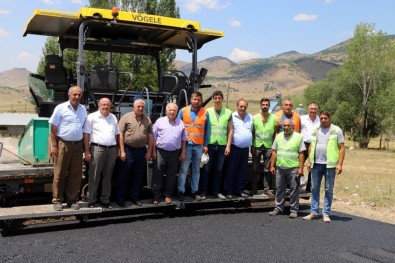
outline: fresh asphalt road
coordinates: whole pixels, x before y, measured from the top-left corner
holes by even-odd
[[[267,209],[199,211],[193,213],[174,216],[155,214],[91,220],[84,224],[80,224],[75,221],[32,226],[18,230],[2,230],[0,238],[0,262],[147,262],[356,262],[360,263],[371,262],[395,262],[395,226],[349,215],[337,213],[333,214],[331,223],[324,223],[320,220],[312,221],[305,221],[300,218],[308,213],[308,207],[304,207],[298,219],[289,219],[287,215],[280,215],[276,217],[270,217]]]

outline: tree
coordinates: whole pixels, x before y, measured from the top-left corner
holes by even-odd
[[[374,117],[374,103],[371,103],[373,98],[380,89],[388,85],[386,75],[390,70],[391,61],[390,58],[391,47],[389,42],[385,38],[385,34],[381,31],[376,31],[373,24],[362,23],[357,25],[354,31],[354,37],[347,46],[347,57],[343,66],[345,70],[347,83],[358,90],[360,100],[360,114],[361,122],[359,135],[361,140],[359,145],[363,148],[367,148],[371,135],[375,135],[375,127],[379,123]]]
[[[305,91],[305,95],[306,103],[316,102],[320,109],[325,109],[331,112],[333,122],[340,126],[349,135],[351,139],[359,143],[361,148],[367,148],[371,137],[377,136],[384,132],[389,127],[390,119],[395,116],[389,108],[389,95],[392,91],[390,88],[394,80],[393,69],[394,50],[384,33],[375,30],[373,25],[361,23],[355,27],[354,38],[350,40],[347,46],[347,56],[343,65],[329,72],[324,80],[316,83],[308,87]]]
[[[146,86],[150,90],[157,90],[156,62],[154,58],[140,55],[122,54],[113,54],[113,65],[117,67],[119,71],[127,72],[131,72],[133,76],[133,87],[139,90]],[[115,6],[119,6],[121,10],[152,14],[178,18],[180,17],[179,10],[175,0],[159,0],[155,1],[137,0],[90,0],[90,7],[99,8],[110,9]],[[44,75],[44,71],[45,63],[44,59],[47,54],[58,54],[59,51],[57,42],[57,38],[49,37],[47,40],[43,49],[43,57],[40,59],[38,67],[38,74]],[[103,64],[107,64],[107,53],[103,52],[89,51],[84,51],[85,62],[85,66],[88,70],[94,65]],[[175,68],[173,62],[177,53],[172,49],[166,48],[161,52],[160,59],[161,65],[163,70],[170,70]],[[63,55],[63,62],[65,67],[74,70],[76,67],[76,62],[78,58],[78,54],[76,50],[66,49]],[[121,86],[126,87],[127,79],[121,78]]]

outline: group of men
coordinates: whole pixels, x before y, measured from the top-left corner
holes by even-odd
[[[316,104],[310,104],[308,108],[309,114],[301,117],[293,111],[293,102],[288,99],[284,100],[281,111],[274,114],[269,112],[270,100],[264,97],[260,102],[261,112],[253,116],[247,112],[249,102],[243,98],[237,101],[235,113],[223,106],[223,92],[215,91],[212,96],[213,107],[206,109],[202,106],[204,98],[200,92],[191,92],[190,105],[178,110],[177,104],[169,103],[166,107],[166,116],[159,118],[154,125],[144,113],[145,102],[141,99],[134,100],[133,111],[122,116],[118,123],[116,117],[110,111],[112,102],[106,98],[99,100],[99,111],[87,115],[85,108],[79,104],[82,94],[81,88],[75,86],[69,89],[69,100],[57,106],[49,121],[51,129],[52,154],[55,158],[53,190],[54,211],[61,211],[64,191],[67,204],[72,209],[79,209],[78,203],[82,173],[82,153],[89,166],[89,207],[96,207],[99,182],[102,181],[100,202],[103,207],[110,208],[111,184],[116,158],[120,158],[116,173],[115,200],[118,206],[124,207],[128,191],[130,200],[136,205],[141,205],[140,199],[146,162],[152,159],[155,163],[152,184],[153,203],[158,204],[163,196],[166,204],[171,204],[173,197],[173,192],[176,187],[179,201],[185,201],[187,174],[191,167],[190,183],[192,196],[196,201],[204,200],[209,193],[219,199],[231,199],[245,194],[244,187],[248,169],[248,159],[251,152],[253,163],[252,189],[248,194],[257,195],[260,175],[263,174],[263,194],[276,196],[276,208],[269,214],[274,216],[284,212],[285,196],[288,187],[290,192],[290,218],[297,218],[299,207],[299,187],[305,161],[311,174],[312,188],[311,214],[305,217],[307,221],[318,217],[320,184],[323,176],[325,177],[325,196],[323,218],[326,223],[330,221],[329,215],[332,199],[335,174],[341,174],[344,155],[344,138],[341,129],[330,122],[330,113],[323,111],[317,116],[318,108]],[[203,153],[208,155],[209,160],[200,174],[200,166]],[[262,157],[264,166],[261,172],[260,164]]]

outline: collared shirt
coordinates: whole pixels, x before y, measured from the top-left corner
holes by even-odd
[[[253,123],[252,116],[248,113],[246,113],[244,120],[240,118],[240,117],[237,111],[236,111],[232,113],[232,119],[234,131],[233,137],[232,144],[240,148],[246,148],[251,146],[252,144],[252,135]]]
[[[301,133],[303,137],[304,142],[309,143],[311,143],[311,135],[314,129],[318,128],[320,124],[319,118],[317,115],[313,123],[310,118],[309,115],[304,115],[302,116],[301,117]]]
[[[205,134],[204,137],[204,145],[208,145],[210,133],[209,132],[208,125],[210,121],[209,119],[209,115],[210,114],[206,113]],[[192,110],[192,106],[190,112],[190,117],[193,123],[193,120],[194,122],[196,118],[200,109],[196,111]],[[183,114],[182,111],[185,110],[185,107],[178,112],[177,118],[183,121],[182,114]],[[188,141],[187,144],[193,145],[195,144],[191,141]]]
[[[146,146],[148,142],[148,134],[152,134],[152,123],[149,117],[144,114],[141,120],[137,120],[135,112],[129,112],[122,116],[119,122],[119,128],[120,132],[124,137],[124,144],[130,147],[135,148],[141,148]]]
[[[181,149],[181,145],[182,141],[186,141],[187,139],[186,134],[185,127],[181,120],[176,118],[174,123],[170,123],[168,118],[169,117],[165,116],[158,119],[155,123],[153,127],[153,137],[156,143],[156,147],[166,151],[173,151]]]
[[[57,126],[57,136],[66,141],[77,141],[82,140],[83,136],[83,126],[86,120],[87,116],[86,110],[80,103],[75,111],[69,101],[65,102],[60,104],[56,106],[53,113],[48,122],[52,125]]]
[[[90,134],[90,142],[98,144],[107,146],[111,146],[116,145],[116,136],[120,133],[117,121],[115,115],[111,113],[107,116],[103,116],[98,109],[98,111],[92,113],[88,115],[87,119],[84,125],[83,132]]]

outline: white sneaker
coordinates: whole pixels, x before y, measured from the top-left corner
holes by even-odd
[[[331,220],[329,216],[330,215],[323,215],[323,220],[325,223],[329,223]]]
[[[312,220],[317,219],[317,215],[310,213],[312,214],[306,215],[308,216],[303,217],[303,220]]]
[[[220,199],[223,200],[227,199],[226,198],[226,197],[220,193],[216,196]]]

